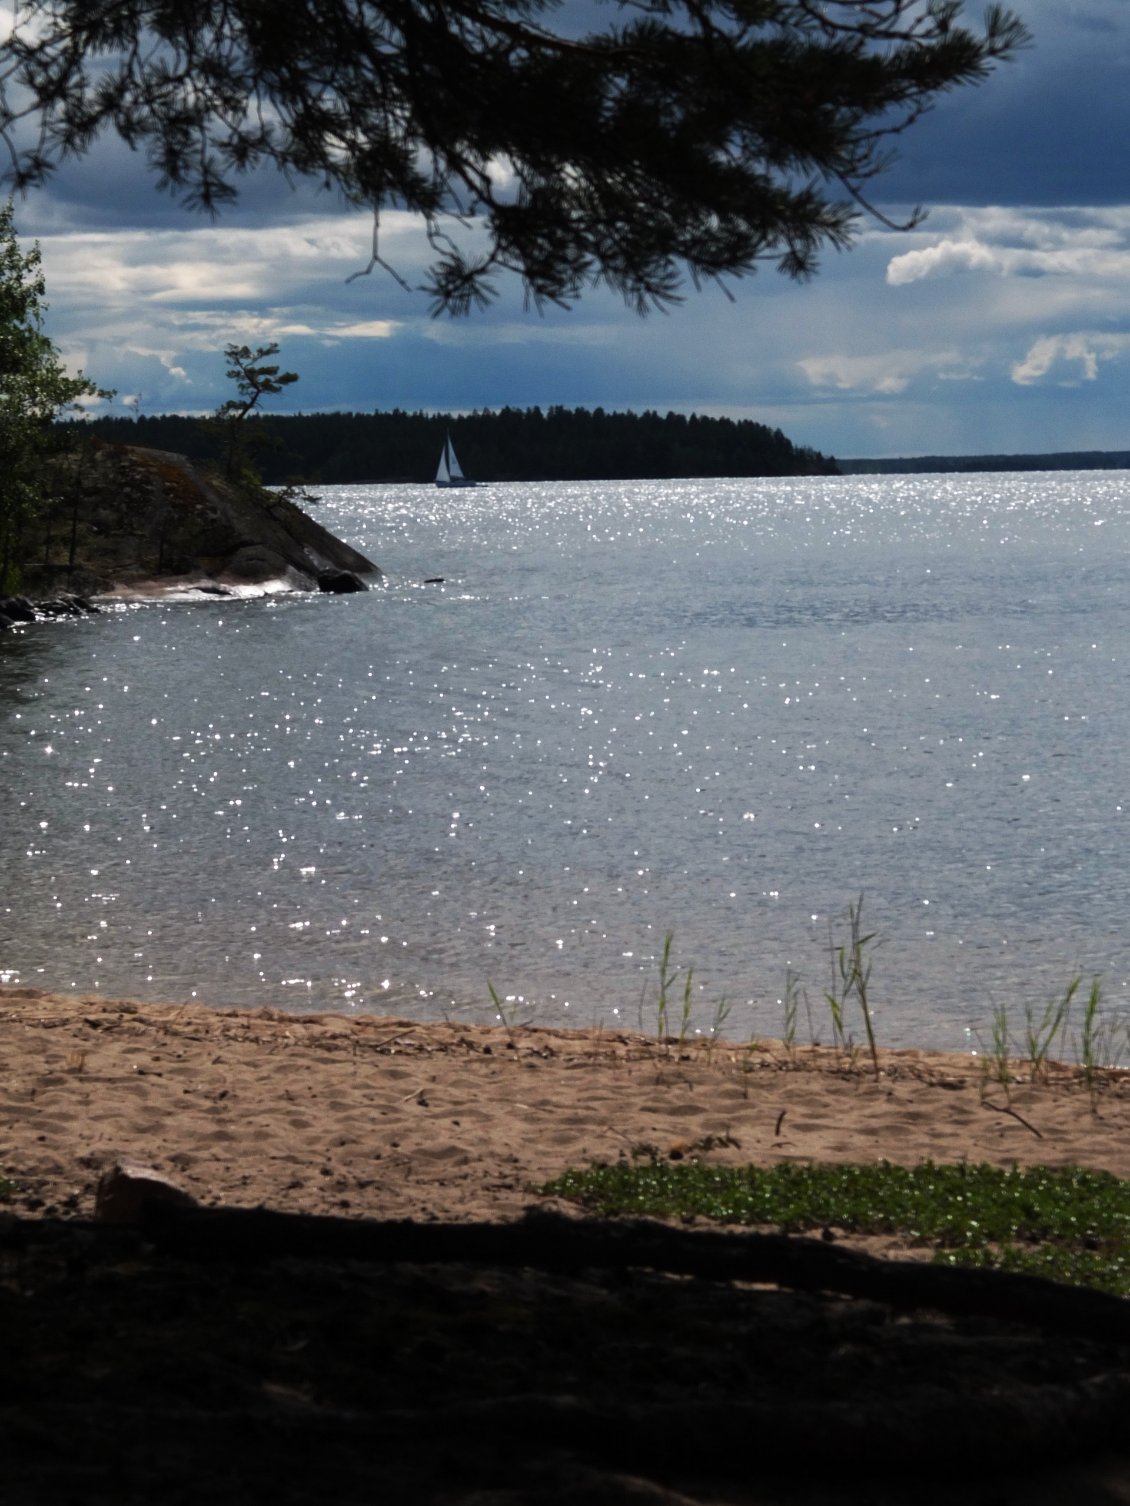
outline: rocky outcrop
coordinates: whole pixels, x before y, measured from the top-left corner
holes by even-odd
[[[33,602],[25,596],[0,597],[0,630],[17,624],[34,622],[45,618],[68,617],[79,617],[98,610],[94,604],[86,598],[67,594],[45,600]]]
[[[288,497],[248,482],[233,482],[175,453],[89,440],[58,464],[54,485],[57,500],[45,522],[46,540],[36,563],[23,569],[26,594],[38,595],[44,585],[64,574],[69,588],[89,596],[113,590],[193,584],[202,589],[280,581],[297,590],[340,590],[347,575],[358,590],[381,573],[375,564],[325,529]]]

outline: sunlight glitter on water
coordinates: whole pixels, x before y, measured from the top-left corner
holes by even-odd
[[[826,982],[828,927],[861,890],[887,943],[875,964],[885,1038],[957,1044],[1000,996],[1054,993],[1074,967],[1102,971],[1112,993],[1123,989],[1121,814],[1130,745],[1120,682],[1127,609],[1125,477],[1086,474],[483,488],[456,496],[412,487],[331,490],[322,503],[324,521],[381,562],[388,580],[368,596],[126,607],[79,628],[54,625],[11,636],[0,649],[0,816],[17,873],[0,909],[0,963],[22,980],[144,995],[489,1016],[488,982],[542,1019],[653,1015],[657,960],[670,930],[701,1020],[726,996],[734,1033],[777,1034],[786,965],[799,969],[816,1008]]]

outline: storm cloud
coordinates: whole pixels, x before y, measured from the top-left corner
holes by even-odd
[[[113,410],[207,412],[226,397],[224,344],[279,342],[285,364],[302,378],[274,403],[279,410],[423,408],[438,411],[556,404],[748,416],[784,429],[792,439],[841,456],[1124,448],[1130,349],[1130,131],[1130,18],[1125,0],[1026,0],[1021,8],[1034,43],[979,88],[956,90],[900,141],[900,160],[875,187],[885,217],[898,222],[923,203],[926,221],[903,233],[867,220],[853,251],[827,257],[817,280],[799,287],[768,271],[730,286],[693,292],[673,312],[642,319],[599,290],[570,312],[529,313],[515,284],[487,311],[463,321],[434,321],[417,291],[429,250],[419,225],[396,213],[382,217],[379,248],[398,278],[378,269],[357,278],[371,255],[373,223],[310,184],[292,188],[271,172],[249,177],[241,201],[215,224],[191,214],[154,186],[141,158],[110,140],[15,206],[20,236],[41,241],[50,307],[48,330],[71,364],[119,392]]]

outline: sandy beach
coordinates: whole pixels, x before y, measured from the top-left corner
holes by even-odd
[[[1093,1106],[1076,1069],[1052,1066],[1048,1082],[1026,1083],[1023,1063],[1007,1096],[984,1078],[979,1059],[910,1051],[884,1052],[878,1080],[865,1054],[850,1061],[828,1048],[668,1042],[623,1033],[499,1027],[217,1008],[191,1004],[151,1005],[12,988],[0,990],[0,1169],[19,1187],[18,1206],[37,1213],[91,1214],[97,1177],[120,1155],[167,1173],[201,1203],[377,1218],[512,1220],[537,1198],[530,1187],[571,1167],[640,1153],[770,1165],[782,1159],[1082,1164],[1130,1177],[1130,1080],[1117,1073]]]
[[[1006,1322],[892,1308],[883,1301],[643,1270],[537,1269],[460,1257],[441,1264],[259,1249],[194,1251],[93,1219],[98,1178],[123,1157],[156,1169],[208,1209],[261,1209],[334,1220],[523,1227],[542,1181],[569,1167],[633,1156],[770,1164],[786,1159],[1081,1164],[1130,1176],[1130,1103],[1121,1073],[1091,1096],[1076,1069],[1053,1065],[1045,1081],[986,1084],[980,1061],[912,1051],[882,1053],[878,1078],[867,1059],[811,1048],[654,1040],[623,1033],[496,1027],[128,1002],[0,989],[0,1171],[16,1188],[0,1219],[0,1321],[7,1345],[0,1387],[7,1501],[19,1503],[316,1503],[373,1500],[453,1506],[941,1506],[958,1497],[977,1506],[1052,1506],[1060,1501],[1130,1503],[1124,1422],[1130,1377],[1118,1344]],[[868,1253],[896,1259],[919,1254],[873,1239]]]

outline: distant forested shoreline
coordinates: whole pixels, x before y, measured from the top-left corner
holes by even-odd
[[[648,412],[636,414],[558,407],[509,409],[453,417],[415,412],[327,413],[258,416],[247,423],[255,464],[267,484],[315,484],[428,481],[434,477],[445,432],[450,432],[466,475],[482,481],[657,479],[726,476],[802,476],[839,474],[835,460],[810,448],[795,445],[781,431],[753,421]],[[68,426],[78,435],[93,434],[106,441],[174,451],[197,461],[220,460],[220,441],[199,418],[171,415],[97,419]]]
[[[954,473],[1049,470],[1130,469],[1130,451],[1083,451],[1039,454],[994,454],[955,456],[927,456],[875,459],[856,458],[837,462],[844,475],[873,474]]]

